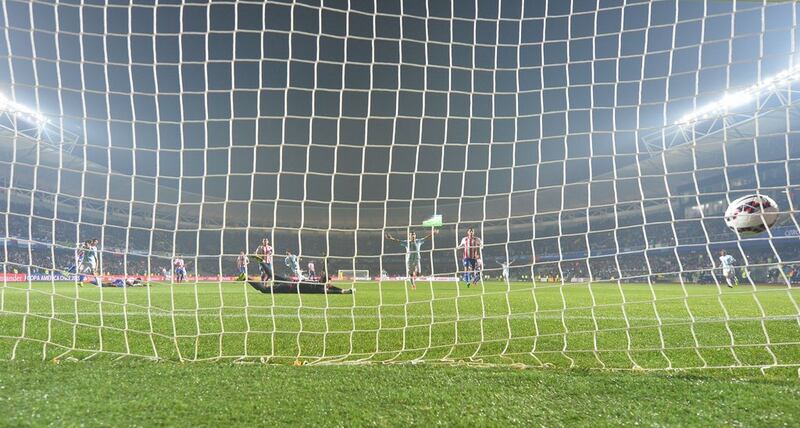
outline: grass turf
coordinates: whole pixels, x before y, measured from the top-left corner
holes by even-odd
[[[65,283],[8,283],[0,288],[0,359],[50,359],[65,353],[76,358],[131,355],[171,360],[245,359],[283,363],[298,359],[309,362],[344,361],[467,361],[506,365],[516,363],[533,366],[600,368],[674,368],[800,365],[800,320],[796,303],[800,298],[797,290],[776,286],[742,286],[732,289],[710,285],[585,284],[532,286],[528,283],[489,282],[469,288],[451,283],[421,283],[416,291],[409,291],[402,282],[359,283],[354,295],[264,295],[241,283],[157,284],[147,288],[99,288]]]
[[[0,425],[15,426],[65,425],[160,426],[297,425],[310,426],[431,426],[435,424],[468,426],[483,425],[618,425],[623,424],[701,426],[797,426],[800,421],[800,383],[795,379],[775,379],[771,377],[723,374],[625,373],[577,370],[518,370],[510,368],[489,368],[413,365],[320,366],[240,365],[225,363],[151,363],[131,361],[115,362],[96,361],[89,363],[0,363],[0,408],[4,412]]]
[[[358,283],[355,295],[264,295],[240,283],[156,284],[149,288],[100,289],[60,283],[6,284],[0,287],[0,360],[15,360],[0,363],[0,404],[9,426],[27,423],[143,425],[244,424],[265,421],[289,424],[398,424],[447,422],[458,424],[568,424],[589,422],[704,425],[713,424],[798,424],[800,329],[796,290],[772,286],[744,286],[730,290],[709,285],[586,284],[556,285],[488,282],[470,289],[450,283],[421,283],[413,293],[400,282]],[[296,360],[314,363],[353,362],[426,362],[418,365],[289,366]],[[682,372],[615,372],[595,369],[692,369],[705,367],[753,367]],[[496,365],[492,368],[456,367],[429,363],[461,361]],[[233,361],[280,363],[276,365],[237,364]],[[520,370],[513,367],[555,367],[547,370]],[[144,361],[141,357],[159,358],[159,363]],[[222,360],[184,364],[180,361]]]

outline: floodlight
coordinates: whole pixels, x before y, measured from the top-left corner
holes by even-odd
[[[0,94],[0,111],[3,111],[18,118],[32,122],[37,124],[37,126],[44,126],[48,121],[46,117],[39,113],[18,103],[15,102]]]
[[[763,80],[756,84],[748,88],[738,92],[730,93],[720,100],[712,102],[705,106],[697,109],[693,112],[685,115],[675,122],[676,125],[684,125],[701,120],[708,119],[726,113],[729,109],[746,104],[757,98],[760,93],[776,90],[780,86],[785,85],[795,80],[800,79],[800,63]]]

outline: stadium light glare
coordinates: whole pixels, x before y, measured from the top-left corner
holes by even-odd
[[[773,91],[794,81],[800,79],[800,64],[797,64],[746,89],[736,92],[729,93],[719,100],[697,109],[691,113],[685,115],[675,122],[675,125],[683,126],[701,120],[709,119],[725,113],[731,109],[754,101],[761,92]]]
[[[17,117],[34,123],[40,127],[48,123],[47,118],[38,112],[13,101],[9,99],[2,94],[0,94],[0,111],[6,112]]]
[[[749,103],[755,99],[755,94],[749,91],[744,91],[736,95],[728,95],[723,98],[720,103],[723,109],[728,109],[740,106]]]

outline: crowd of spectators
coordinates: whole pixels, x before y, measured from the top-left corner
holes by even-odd
[[[675,230],[669,226],[659,225],[647,228],[632,228],[549,236],[533,239],[529,231],[498,227],[485,229],[483,259],[485,276],[499,278],[502,262],[513,261],[511,276],[517,279],[544,279],[552,281],[595,280],[663,281],[697,283],[712,282],[719,269],[718,254],[722,248],[733,255],[740,267],[747,266],[747,270],[740,273],[760,282],[800,281],[800,246],[796,237],[744,241],[740,244],[716,234],[709,244],[705,232],[693,235]],[[166,242],[157,242],[156,233],[127,233],[91,225],[80,228],[72,222],[54,227],[53,222],[10,215],[3,225],[4,271],[46,274],[61,272],[74,263],[76,242],[95,237],[101,237],[101,269],[105,274],[158,275],[170,271],[173,257],[181,256],[187,263],[187,272],[203,276],[232,275],[236,273],[235,261],[239,252],[254,249],[244,240],[239,248],[226,248],[217,239],[206,246],[201,234],[180,238],[169,234]],[[384,270],[391,275],[402,275],[405,271],[403,248],[384,242],[380,230],[351,239],[340,239],[323,232],[301,237],[297,232],[282,230],[273,233],[276,258],[274,266],[279,272],[283,269],[281,256],[287,250],[300,254],[302,266],[311,261],[333,274],[340,270],[369,270],[373,276]],[[437,237],[436,247],[429,243],[423,249],[422,274],[452,275],[461,270],[461,259],[453,244],[455,236]]]
[[[502,263],[512,259],[511,275],[514,279],[561,282],[594,280],[603,281],[619,279],[632,282],[661,281],[665,282],[708,283],[714,282],[714,275],[719,275],[718,250],[702,246],[655,252],[637,252],[561,260],[538,261],[529,253],[509,252],[508,256],[484,256],[484,273],[488,278],[499,277]],[[728,252],[733,254],[742,270],[740,274],[761,283],[782,283],[786,281],[800,282],[800,247],[794,244],[778,246],[782,259],[780,264],[771,247],[765,242],[761,248],[753,248],[745,256],[736,248],[728,248]],[[4,271],[44,275],[62,272],[74,262],[74,248],[10,240],[4,245],[5,256],[3,265]],[[134,276],[161,275],[170,270],[171,257],[125,253],[104,245],[101,252],[101,267],[104,274],[124,274]],[[403,255],[392,254],[351,258],[335,257],[302,257],[303,265],[311,260],[333,274],[341,269],[366,269],[375,275],[383,269],[391,275],[401,275],[404,271]],[[235,254],[218,256],[183,257],[187,262],[188,272],[202,276],[231,275],[235,273]],[[454,274],[461,269],[457,252],[451,251],[424,252],[422,264],[423,274],[434,273],[443,275]],[[282,258],[277,255],[275,269],[282,270]]]

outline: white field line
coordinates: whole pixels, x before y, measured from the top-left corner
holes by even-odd
[[[366,314],[343,314],[339,313],[323,314],[304,314],[298,317],[298,313],[247,313],[241,312],[229,313],[230,309],[220,311],[216,309],[206,309],[196,313],[182,311],[173,313],[162,311],[131,311],[125,312],[119,311],[41,312],[0,312],[0,316],[17,317],[23,316],[48,317],[54,318],[68,316],[118,316],[168,318],[208,318],[217,319],[222,318],[237,319],[241,318],[288,319],[378,319],[378,315]],[[485,317],[475,316],[462,316],[458,317],[448,316],[381,314],[380,319],[403,319],[443,321],[466,321],[507,319],[534,320],[582,320],[623,321],[627,318],[620,316],[595,316],[567,315],[559,316],[551,314],[517,314],[489,316]],[[706,322],[711,321],[728,322],[743,321],[762,321],[800,320],[800,314],[795,315],[780,315],[761,317],[726,317],[713,316],[709,317],[695,316],[695,321]],[[658,322],[655,317],[644,317],[628,316],[628,321],[649,321]],[[661,321],[690,321],[690,317],[667,317],[661,316]],[[337,308],[330,311],[341,313],[343,309]],[[321,308],[317,312],[325,312]]]

